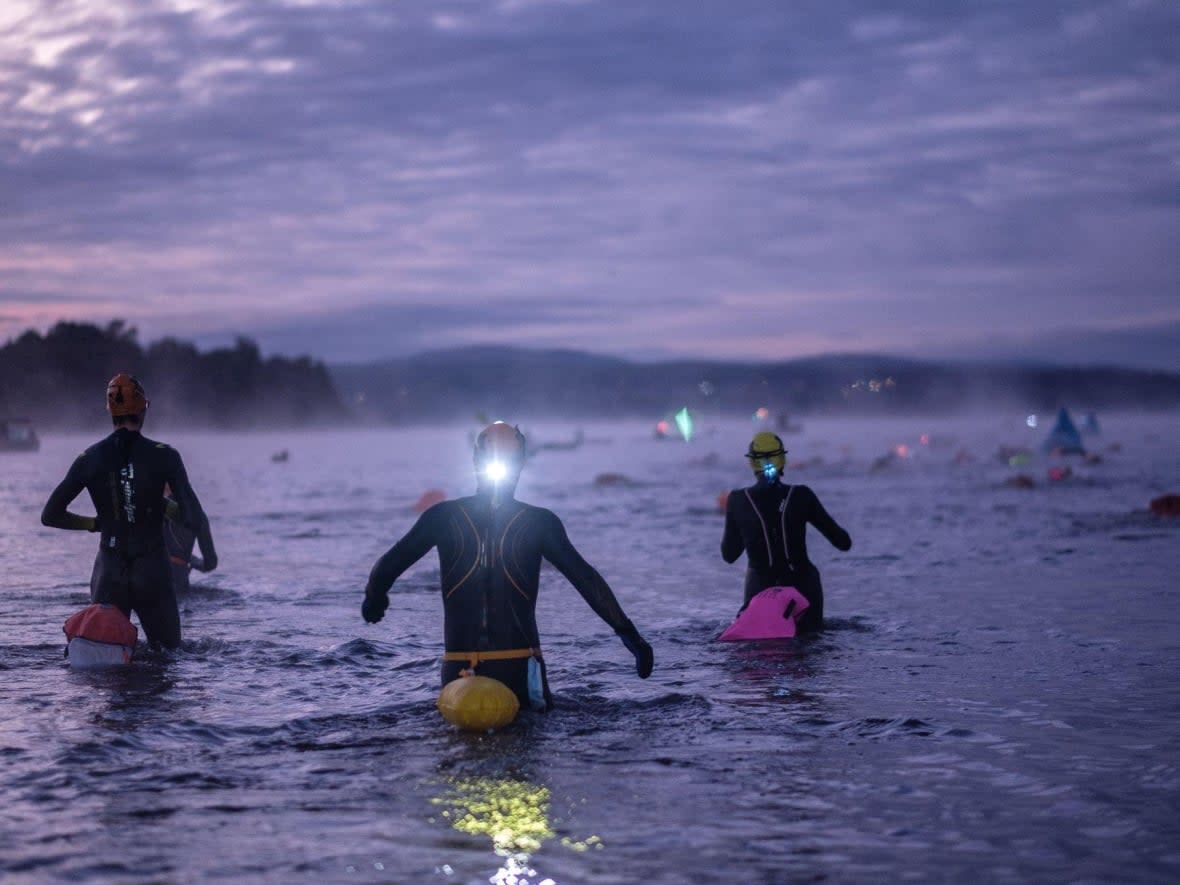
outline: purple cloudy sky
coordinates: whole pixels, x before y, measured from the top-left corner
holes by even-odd
[[[171,334],[209,344],[247,333],[269,352],[309,352],[328,360],[358,360],[480,342],[569,347],[647,360],[681,355],[774,359],[834,351],[1112,362],[1180,369],[1180,4],[1174,0],[975,2],[511,0],[4,0],[0,5],[0,340],[62,318],[99,321],[127,317],[148,341]]]

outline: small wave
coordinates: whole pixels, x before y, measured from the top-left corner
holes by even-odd
[[[870,717],[836,723],[833,729],[842,732],[853,732],[861,737],[885,737],[914,735],[924,737],[935,734],[935,728],[923,720],[913,717],[882,718]]]
[[[400,653],[405,650],[400,646],[396,647],[390,643],[362,638],[356,638],[327,649],[302,649],[289,651],[278,659],[277,663],[286,668],[310,668],[315,669],[333,666],[358,666],[373,662],[380,663],[385,670],[394,671],[412,669],[436,663],[438,659],[437,653],[432,653],[425,657],[399,661]]]
[[[864,616],[850,616],[835,618],[825,618],[823,630],[824,633],[835,632],[871,633],[876,632],[877,627]]]
[[[244,600],[244,595],[238,591],[217,584],[202,581],[190,584],[188,590],[178,594],[178,601],[182,604],[190,602],[215,602],[225,604],[241,604]]]

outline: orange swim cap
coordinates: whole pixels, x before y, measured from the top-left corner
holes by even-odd
[[[146,410],[149,402],[146,397],[144,388],[134,376],[126,373],[119,373],[110,380],[107,387],[107,410],[114,417],[142,414]]]

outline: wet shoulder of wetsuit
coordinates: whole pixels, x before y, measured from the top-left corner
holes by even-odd
[[[836,522],[828,513],[820,502],[817,495],[807,485],[795,486],[796,494],[801,495],[805,507],[806,519],[816,527],[835,548],[842,551],[847,551],[851,548],[852,542],[849,533]]]
[[[728,563],[733,563],[740,557],[745,550],[745,542],[741,529],[740,519],[738,513],[740,508],[748,507],[748,503],[745,498],[744,489],[734,489],[729,492],[726,503],[725,521],[721,546],[721,554],[724,561]]]
[[[560,518],[550,510],[525,504],[529,508],[541,532],[541,554],[570,582],[598,616],[614,629],[617,634],[629,636],[638,634],[634,624],[627,618],[610,587],[597,570],[586,561],[573,545]]]
[[[366,598],[386,594],[398,577],[437,545],[446,522],[457,504],[453,501],[443,501],[425,510],[409,531],[378,559],[371,570],[365,592]]]
[[[96,470],[97,457],[96,453],[101,443],[91,446],[76,457],[65,477],[51,493],[42,511],[41,522],[46,526],[70,530],[86,530],[93,531],[97,529],[97,522],[95,518],[83,516],[69,512],[68,507],[79,494],[90,486]]]

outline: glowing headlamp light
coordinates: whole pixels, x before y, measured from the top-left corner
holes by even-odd
[[[765,461],[762,466],[762,471],[765,478],[769,479],[773,479],[777,476],[778,470],[774,463],[770,461]]]
[[[488,463],[484,469],[485,476],[493,482],[498,483],[507,477],[508,473],[508,468],[503,462],[496,460]]]

